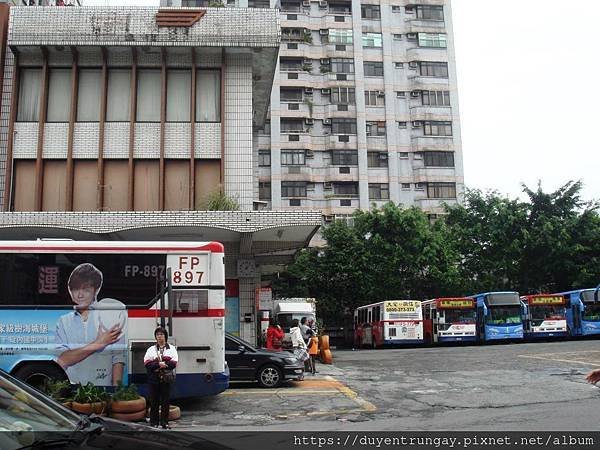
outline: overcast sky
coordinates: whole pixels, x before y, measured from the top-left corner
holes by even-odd
[[[464,158],[465,183],[470,188],[494,189],[511,197],[522,196],[520,184],[524,183],[534,190],[539,179],[545,192],[554,190],[571,180],[581,179],[584,183],[583,197],[587,200],[600,199],[600,138],[593,138],[596,128],[600,133],[600,90],[597,28],[600,21],[600,0],[579,0],[572,2],[561,0],[452,0],[453,18]],[[84,5],[159,5],[159,0],[84,0]]]

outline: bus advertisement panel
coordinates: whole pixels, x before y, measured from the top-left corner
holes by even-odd
[[[421,302],[413,300],[391,300],[358,307],[354,313],[354,342],[356,347],[371,347],[375,348],[388,345],[407,344],[419,344],[424,342],[423,320]]]
[[[488,292],[478,294],[471,296],[475,299],[477,307],[477,326],[480,340],[484,341],[501,340],[522,340],[524,336],[523,317],[522,319],[524,306],[521,301],[517,292]]]
[[[223,246],[218,243],[92,242],[56,241],[15,242],[0,242],[0,368],[34,385],[40,386],[46,378],[67,379],[72,383],[91,384],[104,387],[135,383],[145,392],[146,375],[143,359],[146,349],[154,343],[153,332],[158,324],[166,326],[170,342],[178,348],[179,357],[176,382],[172,389],[173,398],[216,394],[228,388],[228,373],[224,363],[224,281]]]
[[[425,326],[426,342],[469,342],[477,340],[476,319],[476,312],[475,301],[471,298],[464,297],[460,298],[441,298],[425,301],[422,303]]]
[[[563,296],[546,294],[537,294],[535,295],[522,296],[521,299],[525,305],[524,314],[524,326],[525,338],[532,339],[554,337],[563,337],[567,335],[566,306],[566,301]]]
[[[589,288],[558,293],[553,295],[560,295],[566,300],[566,319],[569,332],[571,336],[588,336],[600,334],[600,302],[595,297],[595,289]]]

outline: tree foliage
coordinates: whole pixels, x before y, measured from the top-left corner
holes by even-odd
[[[486,291],[514,290],[524,294],[543,292],[555,292],[582,287],[595,287],[600,281],[600,219],[597,202],[585,202],[580,199],[581,182],[569,182],[554,192],[545,194],[539,184],[535,191],[523,186],[527,201],[505,198],[496,192],[466,191],[464,204],[448,207],[446,217],[431,224],[425,214],[416,208],[402,209],[391,203],[369,211],[356,211],[353,226],[339,220],[322,230],[327,247],[306,249],[300,252],[286,273],[273,283],[274,294],[282,296],[309,296],[318,298],[319,314],[328,323],[342,323],[342,316],[348,317],[357,306],[387,299],[423,299],[441,296],[464,296]]]

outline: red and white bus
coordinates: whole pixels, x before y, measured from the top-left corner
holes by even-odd
[[[177,346],[179,356],[176,381],[172,390],[172,397],[189,397],[219,394],[229,386],[229,375],[224,356],[225,332],[225,277],[223,245],[217,242],[135,242],[48,240],[32,241],[0,241],[0,368],[34,385],[40,385],[46,379],[68,379],[73,383],[92,384],[110,388],[120,383],[135,383],[143,393],[147,382],[143,360],[146,349],[155,343],[153,332],[158,324],[165,326],[169,334],[168,342]]]
[[[541,294],[521,296],[521,299],[525,306],[523,319],[524,327],[524,335],[526,339],[563,337],[567,336],[567,301],[565,297],[561,295]]]
[[[427,343],[433,343],[475,341],[477,340],[476,318],[476,304],[474,299],[469,297],[461,297],[457,298],[438,298],[422,302],[423,313],[425,324],[425,339]]]
[[[413,300],[389,300],[359,307],[354,312],[354,347],[367,347],[376,348],[388,345],[411,344],[424,344],[423,320],[421,302]]]

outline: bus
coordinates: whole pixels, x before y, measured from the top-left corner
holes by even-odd
[[[575,290],[553,294],[562,296],[566,302],[566,320],[568,329],[571,336],[575,337],[596,335],[600,334],[600,302],[596,294],[596,290],[592,288],[584,289]]]
[[[567,331],[566,310],[566,300],[563,296],[546,294],[537,294],[533,295],[522,296],[521,299],[524,305],[524,337],[528,339],[564,337],[568,335]]]
[[[389,300],[359,307],[354,312],[354,345],[358,348],[365,347],[378,348],[390,345],[407,344],[424,344],[423,320],[421,302],[413,300]]]
[[[229,387],[229,375],[224,353],[225,277],[223,244],[216,242],[177,242],[36,240],[32,241],[0,241],[0,368],[35,386],[41,386],[46,379],[68,380],[73,384],[93,384],[110,390],[119,384],[137,384],[142,395],[146,393],[146,373],[143,361],[146,350],[155,343],[153,332],[158,325],[164,326],[169,334],[168,342],[177,347],[179,359],[176,379],[171,391],[172,398],[216,395]]]
[[[524,307],[517,292],[488,292],[470,296],[476,300],[477,314],[477,322],[478,340],[481,342],[505,340],[522,340],[524,335],[523,320],[522,316]]]
[[[458,298],[439,298],[428,300],[422,302],[425,332],[425,342],[430,343],[461,342],[473,342],[477,340],[476,319],[476,304],[473,298],[465,297]]]

